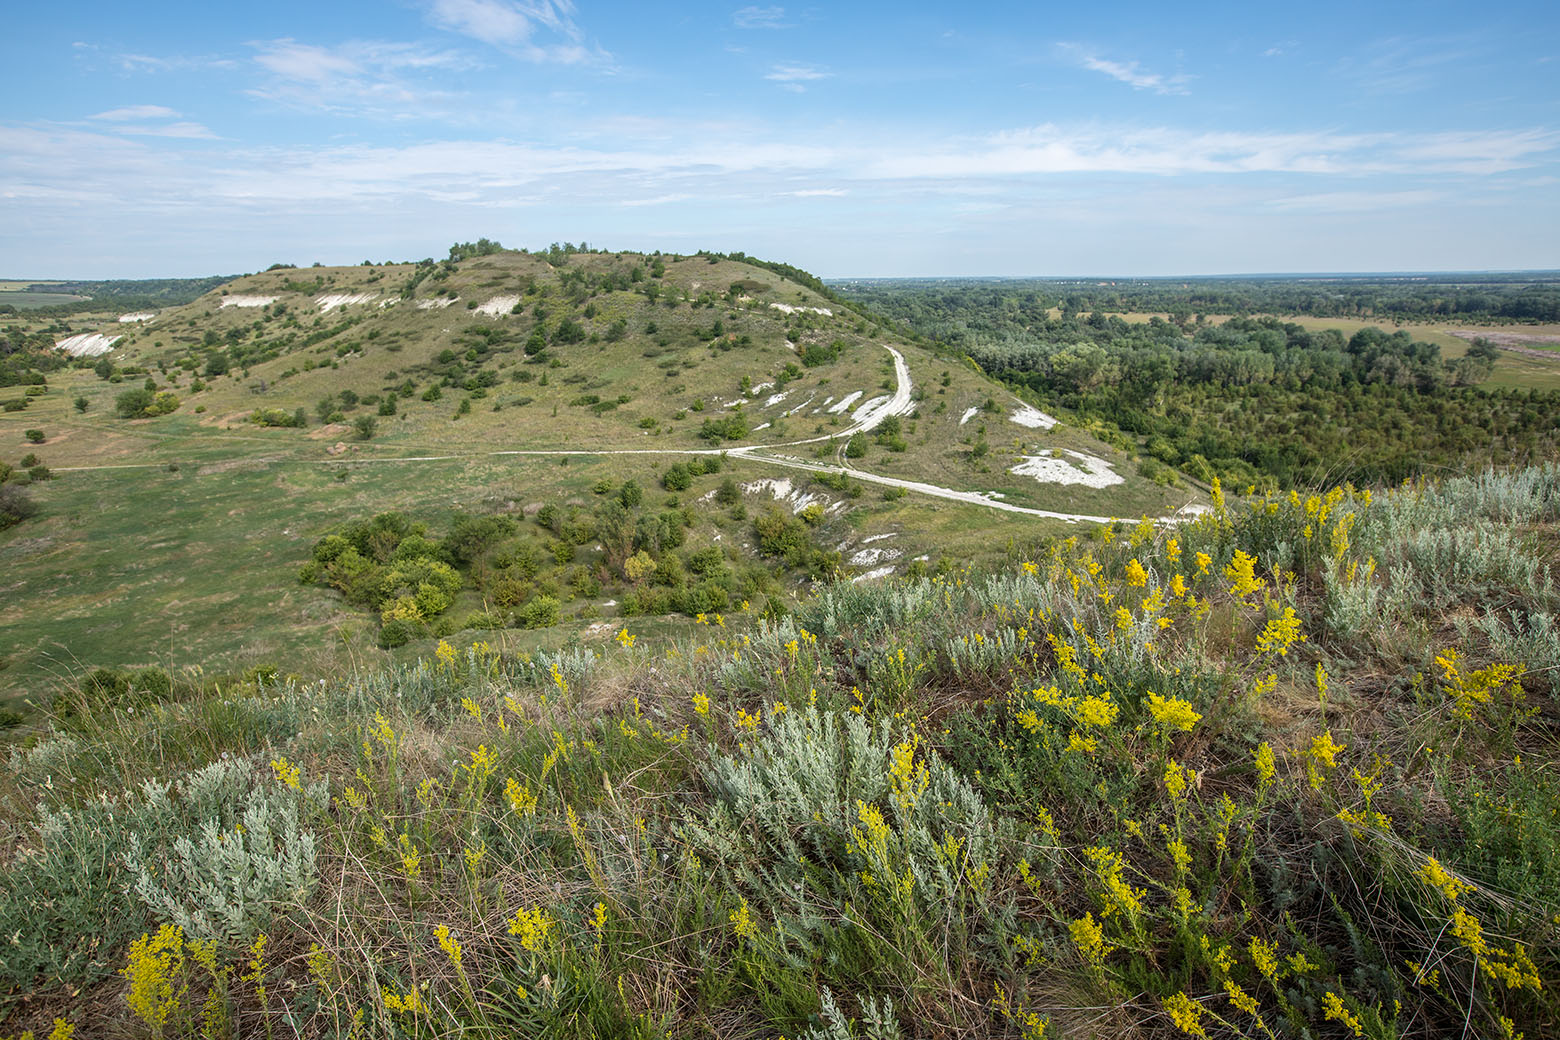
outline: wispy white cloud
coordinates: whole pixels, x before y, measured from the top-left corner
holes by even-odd
[[[584,34],[575,20],[575,9],[571,0],[429,0],[427,17],[437,27],[472,38],[527,60],[562,64],[603,63],[610,61],[610,56],[598,46],[586,44]],[[553,39],[539,42],[539,29]]]
[[[265,81],[248,92],[253,96],[296,108],[345,112],[388,119],[436,113],[448,109],[457,95],[425,81],[428,74],[473,69],[479,64],[459,51],[430,49],[424,45],[381,41],[351,41],[331,48],[287,39],[251,42],[256,53],[254,60],[268,75]]]
[[[204,125],[194,122],[182,121],[169,124],[156,125],[150,124],[125,124],[114,128],[116,132],[127,135],[184,139],[216,139],[217,135]]]
[[[1144,70],[1138,61],[1119,61],[1103,58],[1093,51],[1078,44],[1067,43],[1059,46],[1062,52],[1079,66],[1089,70],[1099,72],[1139,90],[1150,90],[1162,95],[1184,95],[1188,93],[1186,86],[1192,77],[1182,74],[1168,75]]]
[[[1269,205],[1276,210],[1288,212],[1332,213],[1367,213],[1390,209],[1424,206],[1447,198],[1444,192],[1426,189],[1395,191],[1340,191],[1295,195],[1273,199]]]
[[[89,60],[104,58],[123,73],[148,74],[217,70],[238,68],[239,63],[233,59],[212,55],[170,55],[162,56],[128,52],[106,52],[99,45],[77,40],[71,45],[80,57]]]
[[[790,28],[789,24],[784,22],[785,10],[782,6],[754,6],[750,5],[733,12],[733,24],[740,29],[777,29]]]
[[[661,205],[683,201],[693,197],[687,193],[680,192],[666,194],[650,198],[622,200],[619,205],[626,207],[637,207]]]
[[[799,93],[804,91],[806,83],[831,78],[834,73],[807,65],[783,64],[775,66],[763,77],[767,80],[779,83],[785,89]]]
[[[89,116],[88,119],[116,122],[141,119],[179,118],[180,113],[173,109],[158,105],[134,105],[112,109]]]
[[[1415,93],[1435,86],[1440,79],[1457,73],[1457,68],[1475,56],[1478,48],[1465,39],[1392,37],[1368,43],[1360,52],[1341,59],[1333,68],[1336,74],[1355,83],[1363,91],[1378,94],[1402,94]]]
[[[192,139],[214,139],[217,135],[201,124],[180,119],[181,113],[165,106],[155,105],[131,105],[105,111],[86,117],[90,120],[109,124],[108,129],[115,133],[124,135]],[[148,120],[177,120],[173,122],[143,122]]]
[[[309,222],[326,219],[337,234],[379,234],[386,214],[420,214],[432,229],[449,206],[473,212],[543,206],[551,213],[636,215],[689,200],[870,197],[915,201],[916,209],[939,214],[970,200],[992,205],[1042,207],[1047,221],[1172,190],[1203,199],[1247,197],[1249,211],[1278,218],[1311,213],[1401,210],[1455,200],[1465,207],[1508,196],[1513,178],[1484,181],[1486,175],[1524,170],[1529,178],[1553,174],[1560,157],[1560,133],[1548,130],[1343,134],[1326,131],[1286,134],[1188,133],[1173,127],[1040,126],[953,141],[934,136],[802,135],[739,127],[722,134],[689,133],[627,144],[622,136],[603,135],[601,148],[454,138],[408,145],[251,148],[225,142],[190,150],[150,135],[125,136],[119,123],[101,122],[101,129],[0,125],[0,206],[25,200],[28,222],[63,233],[106,220],[138,220],[194,227],[220,220],[280,242],[277,213],[299,215],[287,234],[323,241]],[[179,134],[180,123],[171,121],[156,132]],[[1161,225],[1179,218],[1160,213]]]

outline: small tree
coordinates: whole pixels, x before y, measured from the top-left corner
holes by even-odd
[[[25,431],[25,436],[28,442],[34,444],[42,444],[46,439],[44,433],[41,429],[29,429]]]
[[[373,438],[377,430],[377,416],[364,414],[354,420],[353,426],[358,439],[366,441]]]
[[[36,514],[36,506],[23,490],[13,484],[0,485],[0,531]]]
[[[74,401],[74,407],[78,413],[85,413],[88,409],[90,403],[87,397],[83,396],[77,396]]]

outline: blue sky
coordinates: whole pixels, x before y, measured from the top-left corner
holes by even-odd
[[[86,3],[11,10],[0,63],[0,276],[144,277],[251,271],[279,261],[340,263],[443,255],[451,242],[485,236],[532,247],[565,240],[633,250],[744,250],[830,276],[1143,274],[1560,268],[1560,6],[1550,3],[1070,4],[1019,3],[665,4],[570,0],[406,0],[402,2]]]

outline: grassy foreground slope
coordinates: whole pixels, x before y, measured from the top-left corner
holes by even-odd
[[[39,382],[0,390],[0,455],[40,513],[0,534],[0,697],[40,702],[93,667],[159,671],[196,684],[254,669],[317,676],[356,662],[379,665],[430,653],[438,639],[475,624],[496,647],[563,641],[594,625],[600,642],[636,587],[586,524],[629,481],[644,490],[643,512],[685,516],[682,546],[647,550],[668,570],[645,583],[673,582],[697,552],[715,549],[731,574],[727,612],[789,602],[811,580],[807,571],[757,551],[754,524],[772,506],[793,514],[819,504],[809,542],[847,574],[924,570],[990,557],[1068,526],[798,468],[838,466],[972,493],[997,492],[1008,505],[1098,516],[1166,515],[1203,494],[1143,479],[1129,458],[1081,430],[1018,425],[1019,400],[968,366],[900,341],[874,319],[824,296],[809,278],[734,258],[507,252],[437,263],[275,270],[235,279],[190,304],[128,316],[107,310],[39,323],[22,315],[0,318],[5,335],[119,337],[109,353],[27,376]],[[469,563],[457,600],[398,652],[382,650],[379,605],[347,604],[333,591],[297,580],[313,546],[334,529],[393,510],[442,537],[461,515],[504,518],[520,532]],[[1121,479],[1117,484],[1044,483],[1010,470],[1027,456],[1071,451],[1097,458]],[[548,565],[567,540],[569,561],[534,578],[526,602],[497,603],[491,592],[508,561],[530,544]],[[562,602],[553,633],[518,632],[515,617],[537,596]],[[729,452],[720,474],[697,475],[680,491],[667,481],[671,468],[713,452]],[[853,441],[866,405],[889,406],[903,390],[905,407]],[[549,505],[573,518],[567,538],[534,520]],[[711,505],[726,480],[737,485],[739,500]],[[905,360],[902,388],[891,349]]]
[[[443,642],[426,659],[323,683],[259,683],[120,706],[87,696],[58,704],[50,729],[11,754],[3,824],[17,852],[0,871],[0,983],[14,1028],[46,1033],[57,1016],[90,1035],[691,1037],[1552,1036],[1560,1026],[1560,753],[1560,648],[1552,567],[1560,524],[1560,469],[1554,466],[1369,492],[1345,489],[1231,502],[1180,528],[1100,529],[989,573],[823,588],[782,619],[659,638],[627,625],[607,647],[503,654],[481,639]]]

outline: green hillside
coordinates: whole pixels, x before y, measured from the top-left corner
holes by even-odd
[[[1205,498],[1191,483],[1142,478],[1135,461],[1076,427],[1041,428],[1019,399],[959,359],[898,338],[875,317],[832,299],[816,280],[782,266],[711,255],[677,257],[557,250],[542,253],[498,252],[439,262],[273,270],[233,280],[187,305],[127,314],[109,310],[49,319],[0,318],[12,386],[0,390],[0,459],[39,513],[1,534],[0,692],[42,704],[82,669],[153,670],[201,682],[255,668],[328,675],[348,664],[427,652],[435,639],[474,626],[495,642],[604,638],[615,617],[653,615],[687,626],[704,605],[730,613],[775,611],[823,577],[925,573],[1009,554],[1070,526],[1069,518],[1162,516]],[[433,557],[458,569],[461,584],[385,634],[398,600],[385,558],[372,577],[299,573],[326,536],[391,511],[418,525]],[[446,543],[460,523],[492,520],[495,534],[469,559]],[[627,552],[599,538],[610,503],[630,494]],[[68,360],[51,346],[72,339],[109,352]]]

